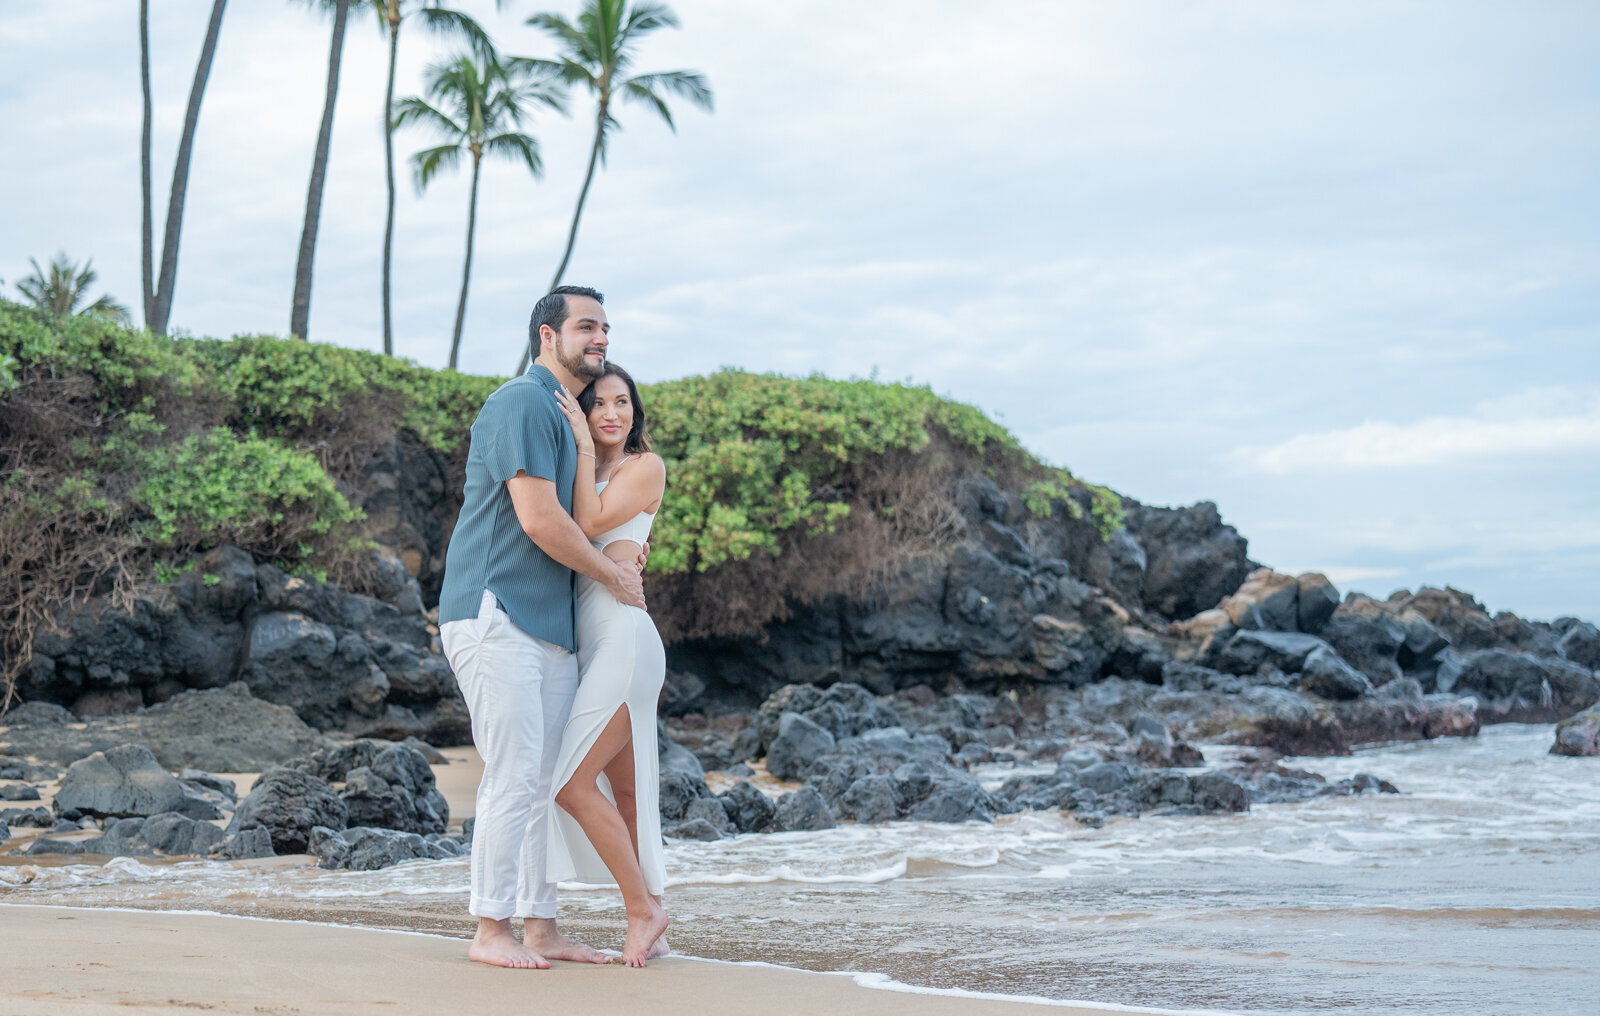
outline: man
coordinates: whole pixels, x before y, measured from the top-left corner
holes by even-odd
[[[576,393],[603,370],[609,331],[601,294],[587,287],[561,286],[537,303],[530,322],[530,340],[538,354],[526,373],[506,383],[489,397],[471,428],[463,507],[448,546],[439,613],[441,641],[469,709],[474,741],[484,761],[472,843],[470,912],[479,919],[469,959],[512,968],[548,968],[548,958],[604,963],[606,956],[562,936],[556,928],[556,886],[544,883],[545,823],[557,753],[578,682],[574,632],[574,570],[605,584],[619,602],[645,607],[638,564],[618,564],[593,548],[570,514],[577,454],[572,432],[554,396],[561,385]],[[524,940],[519,944],[511,930],[511,917],[524,917]]]

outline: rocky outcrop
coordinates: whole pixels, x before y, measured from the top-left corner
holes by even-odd
[[[163,768],[149,750],[140,745],[125,745],[103,752],[96,752],[68,767],[53,801],[57,815],[103,818],[147,817],[175,811],[191,818],[208,819],[220,817],[220,812],[204,792],[187,786]]]
[[[305,724],[289,709],[256,699],[242,682],[223,688],[183,692],[162,703],[130,714],[91,719],[80,726],[54,722],[29,722],[30,712],[15,709],[4,718],[12,726],[0,728],[0,748],[15,754],[32,756],[65,765],[91,754],[127,743],[144,744],[164,767],[174,769],[190,767],[228,772],[257,771],[325,746],[329,740]]]
[[[308,852],[314,828],[321,826],[338,831],[348,827],[348,810],[346,804],[326,781],[307,772],[280,766],[264,772],[238,807],[228,829],[228,833],[245,832],[258,828],[265,830],[270,838],[273,851],[278,854],[299,854]]]
[[[939,689],[953,683],[986,689],[1031,684],[1082,686],[1114,671],[1156,678],[1171,650],[1162,637],[1159,616],[1143,624],[1145,612],[1185,611],[1195,604],[1212,607],[1249,572],[1242,538],[1221,523],[1213,505],[1173,511],[1130,504],[1129,527],[1104,540],[1091,521],[1061,509],[1045,519],[1026,510],[1019,496],[984,479],[969,478],[958,493],[965,534],[948,551],[907,562],[880,584],[873,595],[857,600],[835,597],[793,605],[789,619],[769,625],[760,641],[699,640],[668,648],[672,712],[689,712],[713,702],[755,705],[786,684],[859,684],[878,696],[923,683]]]
[[[1143,584],[1143,605],[1166,618],[1187,618],[1218,605],[1223,597],[1237,590],[1252,568],[1247,556],[1247,542],[1234,528],[1223,523],[1215,503],[1205,502],[1181,509],[1153,508],[1125,500],[1128,531],[1144,550],[1147,560]]]
[[[1521,653],[1504,647],[1462,653],[1451,650],[1442,656],[1433,681],[1440,692],[1471,693],[1480,700],[1480,713],[1490,722],[1555,722],[1600,700],[1600,684],[1593,671],[1565,659]]]
[[[437,789],[435,777],[425,756],[412,746],[369,739],[364,739],[332,747],[288,764],[289,768],[300,770],[326,781],[345,784],[339,795],[346,807],[348,825],[382,828],[425,835],[443,835],[449,823],[449,805]]]
[[[434,833],[426,835],[389,828],[360,826],[339,830],[319,826],[312,830],[309,852],[319,857],[319,868],[359,871],[377,870],[410,860],[444,860],[463,856],[469,853],[469,845],[461,839]]]
[[[269,565],[257,565],[244,551],[224,547],[210,552],[194,570],[168,585],[154,587],[125,610],[101,599],[57,617],[59,631],[43,630],[35,640],[33,662],[20,687],[24,699],[68,704],[81,716],[126,713],[174,698],[189,689],[219,688],[242,680],[259,699],[291,708],[303,721],[320,730],[401,739],[410,735],[444,745],[467,739],[467,716],[447,663],[438,652],[414,581],[390,576],[394,602],[339,591],[335,586],[289,575]],[[401,567],[381,554],[373,567],[381,578]]]

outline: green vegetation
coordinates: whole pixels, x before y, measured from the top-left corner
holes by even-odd
[[[433,370],[374,353],[262,336],[174,340],[91,316],[58,318],[0,299],[0,601],[5,677],[21,670],[33,632],[65,601],[111,587],[124,597],[144,580],[173,581],[209,548],[231,543],[297,574],[333,577],[358,589],[369,547],[361,540],[360,482],[363,464],[403,428],[459,467],[477,409],[502,380]],[[670,481],[656,527],[650,570],[662,591],[664,635],[744,635],[783,615],[787,600],[848,591],[907,548],[931,548],[961,526],[951,498],[961,476],[982,472],[1021,494],[1035,516],[1088,514],[1104,536],[1122,523],[1118,496],[1037,461],[1008,432],[975,408],[941,398],[925,387],[860,380],[800,379],[726,371],[643,387],[655,446],[667,461]]]
[[[743,560],[758,550],[778,553],[782,534],[797,529],[812,535],[831,531],[850,513],[862,463],[895,451],[920,452],[928,447],[935,431],[972,463],[1020,462],[1025,456],[1013,437],[975,408],[943,400],[924,388],[859,380],[795,379],[725,370],[714,375],[645,386],[641,394],[650,412],[650,430],[668,466],[670,480],[660,513],[650,565],[653,572],[705,571],[724,562]]]

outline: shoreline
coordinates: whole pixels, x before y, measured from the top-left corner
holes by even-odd
[[[880,1016],[961,1016],[1057,1013],[1073,1016],[1123,1012],[1200,1014],[1190,1011],[1025,999],[974,992],[916,988],[875,973],[816,972],[764,963],[740,963],[676,955],[656,961],[644,970],[554,962],[550,971],[509,971],[468,962],[463,939],[427,933],[209,913],[0,903],[0,947],[8,957],[8,976],[0,991],[0,1009],[17,1015],[125,1013],[141,1009],[202,1008],[231,1016],[348,1010],[352,1006],[382,1007],[384,1013],[433,1015],[470,997],[473,1005],[495,1010],[527,1007],[532,989],[540,1002],[579,1016],[615,1012],[632,1005],[648,1005],[662,1016],[746,1016],[782,996],[792,1016],[859,1013]]]

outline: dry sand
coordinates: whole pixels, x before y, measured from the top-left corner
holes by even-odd
[[[204,915],[5,906],[0,907],[0,1012],[8,1016],[80,1016],[196,1010],[243,1016],[294,1016],[326,1013],[437,1014],[444,1013],[557,1013],[567,1016],[638,1013],[654,1016],[831,1016],[857,1013],[878,1016],[1027,1016],[1105,1013],[1098,1010],[889,991],[860,987],[850,977],[668,957],[642,969],[557,963],[548,971],[509,971],[467,962],[464,941],[404,933]]]

